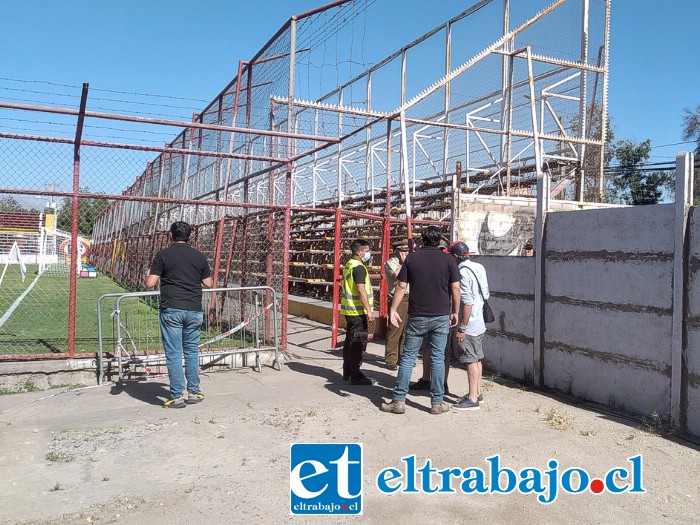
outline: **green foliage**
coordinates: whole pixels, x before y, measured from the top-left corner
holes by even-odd
[[[83,236],[87,237],[91,237],[95,218],[111,204],[108,200],[87,198],[81,198],[78,202],[78,233]],[[71,231],[73,214],[72,203],[72,198],[64,198],[61,205],[58,217],[57,224],[58,229],[65,231]],[[80,188],[81,192],[86,193],[90,192],[89,188]]]
[[[700,205],[700,175],[698,167],[698,159],[700,159],[700,104],[697,104],[694,111],[687,107],[684,108],[683,125],[683,140],[690,140],[695,141],[695,169],[696,173],[694,183],[695,205]]]
[[[635,205],[656,204],[661,201],[665,191],[670,193],[673,188],[673,172],[667,171],[655,171],[651,172],[644,170],[643,166],[648,159],[651,151],[651,141],[648,139],[638,144],[629,140],[620,140],[609,148],[617,161],[617,165],[611,173],[612,194],[618,202]]]
[[[687,107],[684,108],[683,125],[683,140],[692,140],[696,142],[696,147],[694,152],[696,156],[700,156],[700,104],[697,104],[694,111]]]
[[[22,206],[12,195],[8,195],[0,198],[0,212],[36,212],[38,211],[34,208],[29,209]]]
[[[590,146],[585,147],[582,167],[585,178],[583,192],[585,201],[594,202],[605,200],[605,196],[600,195],[598,183],[601,167],[601,152],[603,156],[603,166],[608,166],[612,160],[614,156],[611,146],[615,137],[611,123],[611,118],[608,114],[606,118],[606,134],[604,147]],[[600,140],[602,136],[602,108],[594,101],[587,109],[586,138]],[[571,120],[572,135],[579,136],[581,127],[579,116],[575,115]]]

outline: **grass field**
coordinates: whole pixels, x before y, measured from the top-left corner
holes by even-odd
[[[69,276],[44,274],[38,278],[37,282],[0,328],[0,354],[42,354],[67,352],[69,300]],[[93,279],[77,278],[76,336],[76,353],[93,353],[98,349],[97,301],[100,296],[110,293],[123,293],[127,291],[103,274]],[[11,265],[0,287],[0,316],[4,314],[37,277],[36,266],[29,266],[25,283],[21,282],[19,268]],[[127,307],[123,313],[126,318],[139,315],[145,325],[157,324],[157,310],[137,301],[132,301],[133,307]],[[106,302],[102,313],[105,338],[112,338],[113,324],[110,315],[114,305],[114,300]]]
[[[4,316],[17,300],[36,280],[35,284],[0,327],[0,355],[19,354],[65,354],[68,350],[69,276],[45,273],[37,278],[37,266],[28,266],[26,281],[22,283],[18,266],[10,266],[0,288],[0,317]],[[101,274],[96,278],[77,278],[76,336],[75,353],[95,353],[99,347],[97,311],[97,300],[104,294],[129,292],[110,278]],[[130,354],[136,346],[137,353],[161,351],[162,345],[158,325],[158,297],[126,298],[120,304],[121,321],[128,331],[121,333],[123,348]],[[103,300],[102,310],[103,352],[109,353],[114,352],[117,340],[116,324],[111,315],[116,305],[116,297]],[[252,324],[225,340],[206,347],[210,352],[225,347],[250,347],[254,341]],[[209,323],[206,315],[202,337],[203,341],[238,324],[241,320],[240,313],[235,312],[215,327]]]

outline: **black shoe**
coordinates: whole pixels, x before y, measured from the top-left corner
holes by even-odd
[[[398,367],[395,363],[394,365],[387,365],[387,369],[391,371],[396,371]]]
[[[363,375],[351,378],[350,380],[350,384],[353,385],[363,385],[370,386],[374,384],[374,381],[369,378],[363,374]]]
[[[417,381],[409,384],[409,390],[430,390],[431,385],[431,381],[422,378]]]

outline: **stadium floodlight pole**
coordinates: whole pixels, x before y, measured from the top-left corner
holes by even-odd
[[[88,83],[83,83],[80,106],[76,128],[74,148],[73,178],[72,213],[70,254],[71,260],[69,275],[69,304],[68,327],[68,356],[71,357],[75,354],[75,343],[77,284],[77,271],[79,262],[78,257],[78,228],[79,224],[78,217],[80,185],[80,145],[82,136],[89,85]]]

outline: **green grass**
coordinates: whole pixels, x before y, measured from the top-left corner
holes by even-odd
[[[44,274],[0,329],[0,354],[36,354],[63,353],[67,351],[69,300],[69,276],[50,275]],[[98,349],[97,312],[97,299],[102,295],[108,293],[123,293],[127,291],[106,276],[102,275],[95,279],[77,278],[76,330],[76,353],[94,352]],[[22,283],[17,267],[10,267],[0,288],[0,315],[4,314],[14,301],[35,279],[36,266],[29,266],[26,281]],[[111,335],[112,321],[109,316],[113,304],[108,303],[103,311],[103,326],[106,335]]]
[[[69,300],[69,275],[51,275],[47,273],[39,277],[36,284],[0,329],[0,354],[67,354]],[[97,278],[77,278],[76,334],[75,353],[95,353],[99,348],[97,314],[97,301],[100,296],[111,293],[125,293],[129,291],[116,283],[106,275],[99,274]],[[125,298],[120,305],[121,319],[131,335],[139,353],[162,350],[158,325],[158,298]],[[18,267],[10,267],[0,288],[0,317],[4,314],[13,303],[36,277],[36,266],[29,266],[26,280],[22,284]],[[116,325],[110,316],[116,305],[115,297],[102,302],[103,352],[112,353],[116,346]],[[254,343],[250,331],[241,331],[230,339],[226,339],[222,344],[238,346],[250,346]],[[131,339],[122,331],[122,344],[127,352],[132,353]],[[222,333],[239,321],[233,320],[223,322],[219,329]],[[202,333],[202,342],[216,334],[216,329],[210,326],[208,333]],[[206,350],[217,350],[216,343]]]

